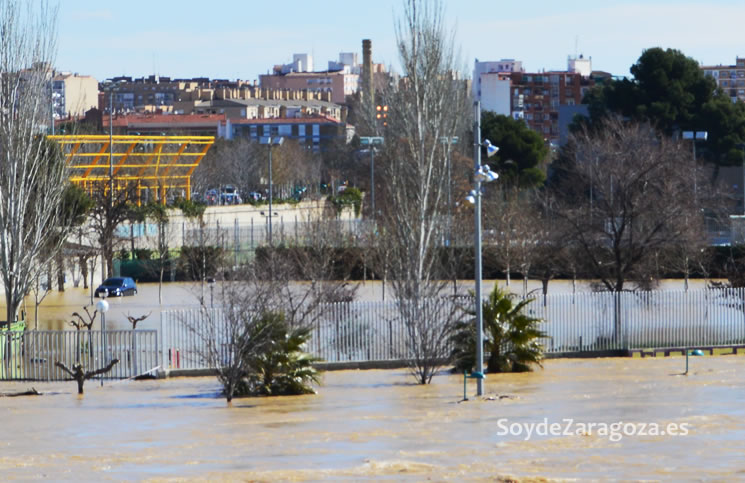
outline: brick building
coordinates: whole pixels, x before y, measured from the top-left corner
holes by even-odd
[[[713,78],[716,82],[718,87],[724,91],[729,96],[733,102],[740,100],[745,102],[745,58],[737,57],[735,65],[701,66],[705,76]]]

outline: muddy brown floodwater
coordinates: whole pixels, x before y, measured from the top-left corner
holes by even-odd
[[[107,329],[127,329],[131,327],[127,320],[126,315],[136,317],[151,314],[146,320],[138,324],[138,329],[158,329],[161,310],[173,310],[198,305],[202,296],[208,305],[211,299],[211,291],[205,283],[203,292],[200,284],[194,283],[177,282],[163,284],[163,305],[159,304],[158,283],[138,283],[139,294],[131,297],[109,298],[110,310],[107,315]],[[81,312],[83,306],[91,304],[91,291],[80,287],[76,288],[68,286],[65,292],[50,291],[39,306],[38,322],[35,321],[35,304],[32,296],[26,297],[25,306],[29,328],[43,330],[75,330],[69,323],[73,312]],[[380,281],[371,282],[359,282],[355,299],[366,301],[390,300],[393,294],[389,283],[384,286]],[[549,285],[549,293],[570,293],[573,289],[572,282],[567,280],[554,280]],[[680,280],[663,280],[659,288],[667,290],[682,290],[684,283]],[[459,289],[464,292],[473,287],[473,282],[463,280],[458,282]],[[691,280],[691,289],[700,289],[706,287],[706,282],[702,280]],[[522,293],[522,282],[514,279],[510,289],[517,293]],[[528,290],[540,290],[541,284],[537,281],[529,281]],[[490,291],[496,281],[488,280],[484,282],[484,293]],[[589,290],[589,284],[581,280],[577,285],[577,290]],[[5,314],[4,298],[0,297],[0,313]],[[213,294],[215,303],[219,303],[219,286]],[[93,328],[99,329],[101,320],[99,316]],[[499,281],[500,286],[505,286],[504,281]]]
[[[692,357],[690,374],[684,377],[685,358],[645,359],[549,360],[543,370],[528,374],[490,375],[486,382],[486,393],[497,398],[462,401],[463,377],[442,373],[428,386],[415,386],[405,370],[327,372],[316,396],[237,399],[230,408],[218,394],[219,386],[214,378],[113,382],[101,387],[94,380],[87,383],[85,396],[75,394],[75,383],[0,383],[0,392],[19,391],[33,386],[46,394],[36,397],[1,398],[0,474],[4,480],[45,478],[57,481],[96,481],[196,479],[203,480],[357,480],[374,478],[456,480],[502,477],[649,480],[745,479],[745,356]],[[590,423],[638,423],[629,432],[651,432],[651,426],[687,428],[687,435],[624,435],[619,440],[587,430],[571,435],[527,435],[510,429],[545,421],[551,424],[574,420],[573,431]]]

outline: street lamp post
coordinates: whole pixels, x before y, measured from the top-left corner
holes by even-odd
[[[97,310],[101,313],[102,320],[101,325],[102,349],[103,349],[102,366],[105,367],[107,363],[107,356],[106,333],[106,315],[105,315],[109,308],[109,303],[105,300],[108,294],[108,290],[104,289],[102,293],[102,299],[96,305]],[[101,378],[101,386],[103,386],[103,381],[104,377],[102,373]]]
[[[489,169],[489,165],[481,165],[481,147],[486,146],[488,158],[499,150],[487,140],[481,141],[480,114],[480,101],[475,101],[474,106],[474,188],[466,199],[475,205],[475,242],[475,300],[476,322],[476,370],[473,376],[477,381],[477,396],[482,396],[484,392],[483,349],[483,325],[482,286],[481,211],[481,183],[497,180],[498,175]]]
[[[369,146],[371,163],[370,162],[371,208],[372,218],[375,219],[375,189],[374,166],[374,159],[375,145],[382,145],[384,142],[384,137],[375,136],[373,137],[360,137],[360,145]]]
[[[706,141],[708,137],[708,131],[683,131],[682,133],[683,139],[691,140],[692,146],[692,150],[694,166],[694,202],[697,198],[697,176],[696,172],[697,168],[696,141],[699,140]]]
[[[280,146],[284,141],[284,137],[278,136],[273,137],[271,136],[265,136],[260,139],[260,144],[266,144],[268,147],[269,193],[269,211],[268,226],[269,242],[270,246],[273,246],[272,231],[272,211],[273,193],[272,170],[272,146]]]

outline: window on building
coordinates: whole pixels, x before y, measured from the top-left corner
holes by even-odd
[[[292,132],[292,126],[290,125],[282,125],[278,126],[278,135],[281,136],[287,136],[287,137],[291,136]]]

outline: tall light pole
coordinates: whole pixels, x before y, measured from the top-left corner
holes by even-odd
[[[697,167],[696,144],[697,139],[698,140],[706,141],[708,137],[708,131],[683,131],[682,133],[683,139],[691,140],[692,144],[692,150],[694,166],[694,202],[697,198],[697,173],[696,175]]]
[[[497,180],[497,174],[490,170],[488,165],[481,165],[481,147],[485,146],[487,150],[487,157],[497,153],[498,149],[487,140],[481,141],[480,116],[480,101],[475,101],[474,106],[474,188],[466,199],[475,205],[475,275],[474,279],[475,285],[476,337],[476,370],[473,375],[477,381],[477,396],[482,396],[484,392],[483,349],[483,327],[482,284],[481,211],[481,183]]]
[[[375,219],[375,190],[374,167],[374,159],[375,145],[381,145],[385,142],[383,137],[376,136],[374,137],[360,137],[360,141],[361,145],[369,146],[370,154],[371,157],[370,168],[371,202],[371,208],[372,218]]]
[[[114,171],[113,164],[113,95],[113,89],[109,89],[109,94],[109,139],[109,205],[110,209],[113,208],[113,175]]]
[[[109,308],[109,304],[106,300],[106,296],[108,295],[108,291],[104,290],[102,293],[102,299],[96,305],[97,310],[101,313],[102,320],[101,325],[101,332],[102,342],[103,356],[102,364],[104,367],[107,365],[107,361],[106,328],[106,315],[105,315]],[[104,375],[102,373],[101,378],[101,386],[103,386]]]
[[[268,145],[268,167],[269,175],[268,173],[269,183],[269,212],[268,225],[269,245],[273,247],[272,228],[272,212],[273,192],[272,169],[272,146],[280,146],[284,141],[284,137],[278,136],[273,137],[271,136],[265,136],[260,139],[260,143]]]

